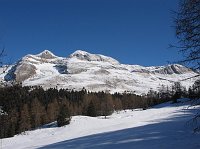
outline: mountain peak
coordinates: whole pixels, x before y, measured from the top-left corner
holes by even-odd
[[[92,54],[88,52],[82,50],[78,50],[71,54],[68,58],[58,57],[48,50],[44,50],[44,51],[37,55],[32,55],[30,54],[24,57],[14,65],[10,66],[8,70],[0,69],[0,80],[4,81],[7,83],[11,83],[16,81],[17,83],[22,82],[22,86],[41,86],[45,89],[55,87],[59,89],[64,88],[80,90],[84,87],[89,91],[97,92],[99,91],[103,91],[112,93],[117,92],[124,93],[122,92],[126,91],[130,93],[142,94],[147,93],[150,89],[157,91],[161,88],[162,85],[171,87],[170,86],[175,82],[183,81],[183,85],[187,87],[192,84],[199,78],[187,79],[197,75],[197,73],[183,66],[178,64],[174,64],[165,66],[159,66],[145,67],[137,65],[131,65],[121,64],[116,60],[110,57],[99,54]]]
[[[72,55],[81,54],[79,55],[84,55],[91,54],[87,52],[82,50],[77,50],[73,53],[72,54]]]
[[[52,59],[58,57],[56,56],[52,53],[52,52],[48,50],[44,50],[44,51],[38,54],[37,56],[43,58],[48,59]]]
[[[116,60],[110,57],[99,54],[92,54],[82,50],[78,50],[76,51],[70,55],[70,58],[73,58],[74,57],[80,60],[91,61],[97,61],[108,62],[112,64],[118,64],[120,63]]]

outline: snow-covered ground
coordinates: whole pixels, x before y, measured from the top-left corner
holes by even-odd
[[[200,134],[193,133],[192,128],[189,121],[200,108],[200,106],[192,107],[188,107],[188,102],[184,102],[176,104],[165,103],[146,110],[139,109],[116,112],[106,119],[102,117],[95,117],[97,118],[82,116],[74,116],[72,119],[71,124],[61,128],[55,127],[55,123],[49,124],[43,128],[32,131],[29,131],[22,135],[17,135],[14,137],[1,140],[3,144],[3,149],[32,149],[36,148],[45,149],[58,149],[75,148],[79,149],[82,148],[86,149],[90,148],[95,149],[104,148],[113,149],[122,148],[151,149],[167,149],[171,148],[182,149],[196,149],[200,148]]]

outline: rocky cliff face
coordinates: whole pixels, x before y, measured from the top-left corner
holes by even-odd
[[[170,74],[168,75],[175,74],[183,74],[188,72],[192,72],[191,71],[190,69],[185,67],[181,65],[175,64],[171,65],[170,65],[163,67],[159,67],[153,71],[151,71],[156,73],[163,74]]]
[[[30,78],[36,74],[36,69],[37,69],[34,65],[26,63],[23,63],[19,64],[16,68],[15,73],[14,71],[15,77],[16,82],[23,82],[25,80]]]

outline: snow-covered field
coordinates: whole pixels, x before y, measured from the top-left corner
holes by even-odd
[[[196,133],[193,133],[191,124],[188,122],[196,113],[200,108],[200,106],[192,107],[188,107],[189,101],[176,104],[165,103],[146,110],[139,109],[116,112],[105,119],[101,116],[96,118],[83,116],[74,116],[72,119],[71,124],[61,128],[55,127],[55,123],[50,124],[34,131],[29,131],[22,135],[17,135],[11,138],[3,139],[2,144],[3,149],[33,149],[37,148],[44,149],[64,149],[68,148],[72,149],[76,148],[78,149],[82,148],[86,149],[90,148],[95,149],[104,148],[113,149],[120,148],[127,149],[125,148],[147,149],[167,149],[171,148],[182,149],[196,149],[200,148],[200,134]]]

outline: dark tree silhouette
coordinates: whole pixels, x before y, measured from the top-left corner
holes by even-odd
[[[67,107],[63,105],[62,105],[59,112],[57,119],[57,123],[58,127],[60,127],[66,125],[70,123],[71,118],[68,107]]]
[[[179,61],[185,64],[190,64],[190,66],[194,69],[200,69],[200,0],[180,0],[179,7],[179,11],[175,12],[176,16],[174,20],[175,22],[176,36],[179,42],[179,46],[176,47],[180,49],[178,51],[182,53],[184,57],[182,61]],[[195,93],[190,87],[189,93],[190,97],[194,97],[193,94]],[[197,121],[200,116],[199,112],[196,117],[194,117],[192,121]],[[196,129],[193,130],[195,131],[200,131],[200,125],[197,125]],[[200,75],[195,76],[199,78]]]
[[[96,117],[97,115],[97,111],[93,102],[92,100],[88,106],[87,111],[87,116]]]
[[[149,107],[150,106],[167,101],[159,98],[158,93],[155,92],[153,96],[151,97],[144,96],[144,97],[132,94],[118,94],[120,93],[111,94],[102,92],[92,93],[80,91],[71,91],[67,89],[62,89],[59,91],[52,88],[45,90],[40,87],[23,87],[20,85],[16,85],[12,86],[0,87],[0,101],[1,105],[0,116],[0,134],[1,138],[10,137],[25,131],[30,130],[55,121],[58,120],[58,126],[66,125],[70,122],[71,116],[78,115],[105,116],[112,114],[114,110],[116,111],[124,109],[129,109]],[[195,89],[191,88],[196,93]]]
[[[25,131],[30,129],[31,127],[30,116],[28,106],[26,103],[22,108],[20,114],[20,119],[18,123],[19,123],[19,132],[25,132]]]
[[[183,88],[180,83],[181,82],[174,82],[173,86],[172,87],[173,96],[172,97],[173,103],[177,103],[177,99],[181,98],[182,94],[183,96],[182,89]]]
[[[179,10],[174,14],[176,15],[174,19],[175,24],[176,36],[178,38],[179,46],[176,46],[183,55],[185,57],[180,62],[187,64],[190,64],[191,67],[195,69],[199,69],[200,67],[200,0],[180,0],[179,6]]]

